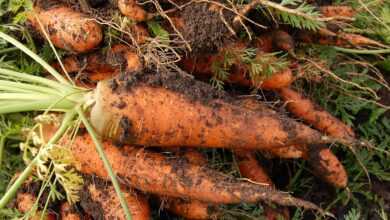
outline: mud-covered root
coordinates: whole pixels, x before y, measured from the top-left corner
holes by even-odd
[[[274,187],[274,185],[271,179],[268,175],[264,168],[259,164],[256,158],[255,152],[251,151],[243,150],[235,150],[234,153],[235,158],[239,169],[242,176],[260,184],[262,184],[269,187]]]
[[[193,199],[218,204],[231,204],[245,202],[253,202],[266,201],[286,206],[295,206],[322,211],[319,207],[312,203],[292,197],[287,193],[280,192],[276,190],[253,183],[228,177],[226,175],[206,167],[192,164],[185,159],[164,157],[162,154],[152,152],[139,148],[124,146],[119,149],[108,142],[104,142],[104,150],[112,166],[114,171],[127,185],[138,189],[142,191],[163,196]],[[76,137],[72,145],[70,146],[75,159],[78,163],[77,167],[82,173],[93,174],[105,179],[109,179],[108,175],[101,160],[98,155],[89,136],[85,135]]]
[[[255,112],[235,105],[230,102],[233,98],[223,95],[215,90],[209,85],[175,73],[158,73],[145,71],[142,73],[124,80],[119,78],[107,81],[100,81],[95,91],[95,98],[96,102],[91,111],[91,121],[97,132],[107,139],[111,139],[120,143],[147,146],[170,147],[182,146],[184,147],[264,149],[298,144],[329,143],[334,141],[309,127],[286,117],[276,117],[263,112]],[[245,134],[246,138],[241,138],[241,134]]]
[[[327,6],[321,6],[319,9],[320,12],[323,17],[332,17],[336,19],[338,18],[341,19],[350,19],[354,17],[356,13],[356,10],[349,6],[337,5],[329,5]]]
[[[59,210],[59,215],[61,220],[80,220],[85,219],[82,213],[79,212],[75,207],[70,205],[68,202],[65,202],[61,204]]]
[[[346,170],[342,164],[332,152],[330,149],[324,146],[315,146],[311,145],[309,150],[308,159],[310,165],[313,169],[313,174],[317,176],[329,184],[335,187],[340,188],[345,188],[348,183],[348,178]]]
[[[35,206],[37,202],[37,196],[30,192],[20,192],[16,194],[15,204],[15,208],[21,213],[25,214],[28,218],[30,220],[41,220],[39,219],[48,220],[55,220],[56,218],[54,214],[46,211],[47,212],[41,213],[43,212],[39,210],[35,210],[38,208]],[[42,216],[43,218],[40,217]]]
[[[186,219],[199,220],[220,219],[222,214],[222,210],[215,204],[203,202],[197,200],[175,199],[169,198],[163,201],[164,209],[168,210],[169,212],[178,216]]]
[[[287,52],[294,51],[295,45],[294,40],[290,34],[285,31],[278,29],[259,35],[254,41],[254,45],[255,47],[263,52],[267,53],[272,52],[279,51],[281,50]]]
[[[125,215],[117,195],[114,188],[110,183],[100,179],[96,177],[85,176],[85,182],[83,190],[81,194],[81,199],[80,204],[84,211],[95,219],[119,219],[117,220],[126,219]],[[133,220],[150,220],[151,217],[149,205],[147,199],[141,194],[133,190],[129,189],[125,187],[122,187],[122,191],[126,201]]]
[[[256,158],[255,152],[251,151],[239,150],[235,150],[234,154],[239,170],[242,176],[251,180],[259,184],[273,188],[275,187],[274,184],[264,168],[260,165]],[[288,208],[284,207],[280,207],[274,208],[264,204],[264,214],[267,220],[271,220],[279,218],[278,216],[284,219],[289,219],[289,213]]]
[[[289,86],[295,79],[293,75],[291,70],[287,67],[275,72],[269,76],[261,75],[261,74],[253,79],[251,79],[249,75],[250,67],[244,64],[239,60],[237,58],[235,62],[232,66],[227,72],[229,73],[229,77],[226,81],[230,83],[239,85],[243,86],[254,87],[268,90],[272,90],[281,88]],[[213,67],[218,63],[223,63],[227,53],[234,53],[238,56],[240,52],[238,51],[243,51],[246,45],[240,42],[239,43],[232,45],[225,49],[215,54],[208,54],[200,56],[190,57],[184,58],[181,63],[183,69],[188,72],[200,77],[211,77],[215,74],[213,71]],[[256,55],[261,59],[262,54],[260,53]]]
[[[28,15],[28,19],[34,29],[38,31],[44,39],[45,38],[44,31],[48,34],[49,38],[56,47],[77,53],[87,52],[97,47],[103,39],[101,27],[91,18],[89,18],[85,15],[65,6],[58,4],[48,8],[41,8],[39,4],[35,6],[33,11]],[[43,30],[40,25],[39,22],[43,25]]]
[[[129,72],[136,72],[142,70],[142,65],[141,61],[135,52],[130,48],[124,45],[120,44],[116,44],[111,47],[106,53],[101,53],[99,52],[82,55],[72,55],[65,57],[62,61],[63,66],[67,73],[71,75],[75,75],[76,82],[82,81],[84,83],[88,82],[89,83],[96,84],[98,81],[110,79],[118,75],[121,71],[122,73]],[[55,63],[51,65],[58,71],[64,75],[63,69],[59,63]]]
[[[141,6],[137,4],[137,0],[117,0],[117,3],[118,7],[122,14],[134,21],[137,22],[139,22],[146,21],[150,16]]]
[[[343,47],[363,47],[361,46],[370,47],[387,47],[379,42],[374,40],[358,34],[346,33],[341,31],[335,32],[325,29],[324,29],[316,33],[308,31],[299,31],[297,35],[298,40],[307,43],[314,44],[329,45]]]
[[[318,129],[328,134],[333,137],[343,139],[347,142],[353,142],[355,139],[355,134],[352,129],[352,128],[347,125],[320,107],[315,104],[309,99],[305,97],[296,91],[292,89],[288,88],[282,88],[277,92],[286,103],[286,106],[289,111],[309,124]]]

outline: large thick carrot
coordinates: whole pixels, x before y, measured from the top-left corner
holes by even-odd
[[[114,146],[108,142],[104,142],[104,150],[116,174],[127,185],[138,189],[142,191],[165,196],[195,199],[206,202],[217,203],[227,203],[256,202],[262,200],[288,206],[300,206],[309,209],[315,209],[320,210],[317,206],[309,202],[295,198],[287,194],[252,183],[231,178],[223,174],[205,167],[189,163],[186,159],[182,160],[173,158],[165,157],[161,154],[147,151],[141,148],[125,146],[120,148]],[[91,138],[87,135],[75,137],[70,148],[78,164],[76,167],[83,173],[90,174],[95,174],[104,179],[109,179],[108,175],[99,156],[94,147]]]
[[[86,182],[84,185],[83,191],[81,193],[81,199],[80,204],[84,211],[95,219],[115,219],[119,220],[122,219],[126,219],[122,208],[119,200],[113,186],[109,183],[105,181],[95,177],[86,177]],[[134,191],[128,190],[123,187],[122,191],[125,198],[130,212],[133,220],[148,220],[151,218],[150,209],[147,200],[141,194]]]
[[[209,85],[175,73],[151,73],[145,72],[131,76],[127,79],[121,78],[99,82],[95,92],[95,104],[92,108],[90,116],[91,121],[98,133],[117,142],[147,146],[176,147],[174,146],[237,148],[260,149],[266,149],[297,144],[317,144],[335,141],[304,125],[286,117],[278,117],[262,112],[255,112],[233,104],[229,97],[217,92]],[[241,138],[242,134],[245,134],[245,138]]]
[[[39,6],[34,7],[34,11],[28,15],[28,19],[34,28],[41,33],[42,37],[44,37],[43,31],[47,33],[51,41],[56,47],[78,53],[85,52],[95,48],[99,45],[103,38],[100,26],[92,19],[87,17],[83,14],[75,11],[72,9],[62,5],[55,5],[46,9]],[[43,30],[40,26],[39,22],[43,25]]]
[[[278,93],[285,102],[288,110],[295,115],[316,128],[332,136],[337,138],[341,138],[347,140],[355,140],[355,134],[351,128],[332,115],[315,104],[309,99],[304,97],[304,96],[290,88],[283,88],[279,90],[278,89]]]

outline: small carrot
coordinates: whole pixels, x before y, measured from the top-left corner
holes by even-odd
[[[101,27],[94,21],[83,14],[75,11],[72,9],[62,5],[56,5],[45,10],[39,6],[35,6],[33,12],[29,14],[28,19],[32,26],[44,36],[43,31],[45,31],[48,35],[53,44],[57,47],[77,53],[87,52],[97,47],[103,39]],[[42,24],[43,28],[41,28],[40,23]]]
[[[271,179],[268,175],[264,168],[258,163],[255,153],[251,151],[237,150],[234,153],[240,172],[242,176],[260,184],[263,184],[271,188],[275,187]],[[287,208],[273,208],[267,205],[263,205],[264,209],[264,215],[267,220],[275,220],[281,217],[286,220],[289,219],[289,212]]]
[[[187,219],[199,220],[218,219],[222,216],[222,212],[218,207],[217,205],[199,201],[197,200],[174,199],[167,199],[164,203],[164,208],[165,208],[170,212],[176,215],[184,218]]]
[[[349,6],[339,5],[329,5],[325,6],[321,6],[319,9],[320,12],[323,17],[336,17],[334,18],[340,17],[351,18],[355,16],[356,12],[353,8]]]
[[[288,110],[295,115],[316,128],[334,137],[339,138],[345,139],[350,141],[355,139],[355,134],[351,128],[329,113],[313,103],[310,99],[306,98],[299,93],[289,88],[283,88],[279,90],[278,89],[278,93],[285,102]]]
[[[142,7],[138,5],[136,0],[118,0],[117,3],[118,7],[122,14],[126,16],[132,20],[138,22],[144,21],[148,19],[148,14]]]
[[[254,44],[255,46],[263,52],[268,53],[283,50],[281,51],[289,52],[294,50],[295,44],[294,46],[294,41],[290,34],[285,31],[278,29],[262,34],[255,39]]]
[[[330,149],[325,147],[321,145],[317,146],[309,145],[292,145],[292,146],[277,148],[268,149],[264,152],[277,156],[281,158],[301,158],[307,160],[311,166],[315,170],[314,174],[328,183],[336,187],[341,188],[346,187],[348,181],[348,177],[344,167],[338,159],[332,152]],[[277,114],[277,113],[260,102],[250,98],[238,100],[237,104],[250,109],[254,111],[258,111],[269,112],[269,114]],[[247,155],[249,161],[250,161],[254,164],[255,159],[249,160],[251,159],[251,155]],[[250,165],[246,166],[250,168]]]
[[[240,63],[238,60],[229,70],[229,76],[226,81],[231,83],[235,83],[239,85],[247,86],[251,86],[268,90],[276,89],[285,87],[290,85],[294,80],[293,74],[289,68],[284,69],[274,73],[270,76],[261,76],[256,77],[255,81],[249,77],[249,71],[248,67]],[[187,71],[201,77],[210,77],[214,75],[213,68],[213,64],[219,62],[223,62],[225,58],[225,52],[223,51],[218,54],[207,55],[203,55],[200,57],[187,58],[183,59],[182,64],[182,68]],[[233,50],[237,50],[244,48],[242,44],[234,45]],[[256,56],[261,57],[261,53]]]
[[[84,219],[82,214],[68,203],[69,202],[65,202],[60,205],[59,214],[61,219],[64,220],[80,220]]]

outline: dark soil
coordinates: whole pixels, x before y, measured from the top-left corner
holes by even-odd
[[[185,8],[180,15],[184,22],[184,27],[181,32],[186,40],[190,43],[193,53],[197,53],[214,52],[221,48],[229,42],[231,41],[231,33],[223,21],[218,9],[210,10],[210,4],[204,3],[195,3],[185,7]],[[230,25],[235,15],[229,11],[223,10],[223,19]]]

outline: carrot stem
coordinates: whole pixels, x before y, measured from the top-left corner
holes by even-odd
[[[121,190],[115,174],[113,171],[111,164],[110,164],[106,155],[103,149],[103,146],[96,132],[88,120],[85,116],[83,110],[79,107],[76,109],[81,120],[85,126],[95,145],[97,151],[110,177],[111,181],[118,196],[122,207],[124,211],[127,220],[131,220],[132,219],[131,214],[128,207],[127,202]]]

